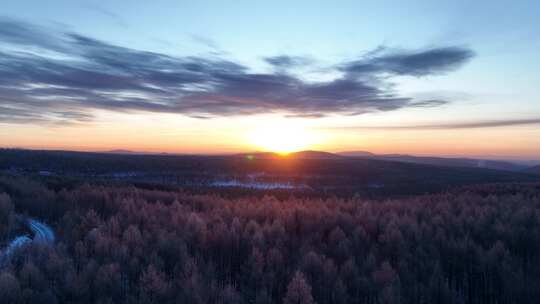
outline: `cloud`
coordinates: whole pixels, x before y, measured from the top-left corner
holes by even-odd
[[[43,29],[32,24],[9,18],[0,18],[0,43],[16,45],[26,47],[38,47],[44,50],[60,52],[66,52],[67,49],[61,36],[54,35]]]
[[[448,101],[439,99],[429,99],[425,100],[412,102],[409,104],[416,107],[431,107],[436,106],[443,105],[448,103]]]
[[[445,47],[441,48],[435,48],[418,51],[400,51],[396,50],[390,51],[385,48],[379,48],[372,52],[365,58],[347,63],[341,69],[352,74],[368,74],[385,73],[401,75],[418,76],[422,76],[440,74],[454,70],[458,68],[468,61],[474,56],[474,52],[468,48],[458,47]]]
[[[84,8],[91,11],[103,16],[109,19],[118,25],[122,27],[128,27],[128,25],[121,16],[100,6],[93,4],[87,4],[83,5],[83,9]]]
[[[219,50],[218,44],[213,40],[207,37],[195,34],[190,35],[190,36],[193,41],[209,48],[215,50]]]
[[[293,114],[285,115],[285,117],[290,118],[321,118],[327,116],[324,114],[321,113],[317,114]]]
[[[88,37],[77,33],[59,32],[9,18],[0,18],[0,106],[3,110],[0,116],[0,122],[86,122],[91,120],[91,111],[97,109],[126,112],[135,111],[183,114],[192,117],[208,118],[224,116],[276,113],[289,117],[318,118],[329,114],[354,115],[377,111],[390,111],[407,107],[423,107],[438,106],[448,101],[442,100],[420,100],[403,96],[392,90],[392,84],[387,77],[377,77],[382,72],[420,76],[448,71],[466,62],[473,55],[470,50],[458,48],[444,48],[418,52],[404,52],[380,53],[385,51],[377,50],[359,60],[341,63],[332,69],[342,75],[327,81],[312,82],[282,71],[311,63],[307,58],[283,55],[264,59],[277,69],[264,73],[254,73],[248,66],[216,56],[175,56],[123,47]],[[369,80],[358,75],[370,74]]]
[[[529,125],[540,125],[540,118],[532,118],[528,119],[500,120],[491,120],[467,122],[460,122],[437,124],[415,125],[389,126],[360,126],[338,127],[332,129],[351,130],[364,130],[368,129],[387,130],[434,130],[457,129],[491,128],[496,127],[518,126]]]
[[[308,65],[313,61],[307,57],[297,56],[280,55],[278,56],[267,57],[263,59],[271,65],[278,68],[289,68]]]

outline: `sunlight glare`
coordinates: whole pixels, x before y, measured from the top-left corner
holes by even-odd
[[[287,154],[293,152],[309,149],[316,142],[316,138],[315,134],[302,126],[298,124],[283,122],[285,123],[277,123],[258,127],[248,134],[248,139],[251,144],[262,151],[275,152],[282,154]]]

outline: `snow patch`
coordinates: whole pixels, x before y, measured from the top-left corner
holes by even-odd
[[[274,189],[298,189],[307,188],[307,185],[297,185],[290,183],[268,182],[244,182],[236,180],[228,180],[226,181],[216,181],[211,183],[210,185],[216,187],[237,187],[255,189],[271,190]]]

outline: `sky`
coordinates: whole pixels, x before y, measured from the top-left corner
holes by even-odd
[[[218,154],[260,150],[287,152],[306,149],[323,150],[333,152],[358,150],[382,153],[522,159],[540,159],[540,2],[536,1],[149,1],[19,1],[4,0],[0,9],[0,147],[100,151],[122,149],[152,152]]]

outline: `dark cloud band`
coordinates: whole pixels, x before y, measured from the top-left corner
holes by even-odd
[[[446,100],[416,100],[401,96],[391,90],[387,78],[377,79],[380,73],[420,76],[442,73],[456,68],[471,58],[474,54],[466,48],[438,48],[420,52],[374,52],[360,60],[342,63],[333,69],[342,75],[330,81],[309,82],[287,71],[296,67],[309,65],[312,61],[304,58],[284,55],[264,59],[276,70],[266,73],[254,73],[246,66],[222,58],[195,56],[179,57],[127,48],[97,40],[79,34],[57,32],[12,19],[0,18],[0,122],[42,122],[47,121],[74,122],[91,120],[88,109],[103,109],[117,111],[141,111],[185,114],[189,116],[209,118],[217,116],[244,115],[266,113],[280,113],[289,117],[317,118],[330,114],[354,115],[376,111],[389,111],[406,107],[426,107],[444,104]]]
[[[332,129],[349,130],[435,130],[458,129],[492,128],[497,127],[519,126],[530,125],[540,125],[540,118],[533,118],[531,119],[500,120],[473,121],[469,122],[443,123],[444,124],[417,125],[388,126],[360,126],[338,127]]]
[[[436,48],[419,51],[408,51],[388,50],[385,48],[381,48],[372,53],[366,58],[344,64],[342,70],[354,74],[370,74],[385,73],[401,75],[422,76],[435,74],[439,74],[457,69],[474,56],[474,52],[468,49],[460,47],[444,47],[442,48]]]

